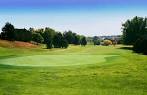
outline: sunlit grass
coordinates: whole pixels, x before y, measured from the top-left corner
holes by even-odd
[[[106,46],[95,46],[89,45],[85,47],[75,46],[71,46],[67,49],[54,49],[50,50],[38,48],[32,49],[28,49],[22,48],[24,49],[14,48],[0,48],[0,61],[2,65],[0,65],[0,95],[147,95],[147,56],[136,54],[131,51],[132,50],[122,49],[123,45],[114,47],[112,46],[104,47]],[[15,63],[17,59],[25,65],[25,61],[34,64],[40,60],[40,64],[44,64],[45,67],[41,67],[37,66],[33,67],[29,66],[16,66],[15,64],[10,66],[2,64],[2,60],[8,61],[5,63]],[[80,61],[84,63],[81,65],[59,66],[59,64],[64,64],[69,62],[71,64],[75,64]],[[103,57],[105,61],[101,61],[98,57],[102,55],[107,55],[107,57]],[[58,64],[58,66],[45,66],[48,62],[52,64]],[[96,62],[94,61],[100,61],[96,64],[92,64],[86,65],[86,63]],[[34,57],[32,61],[27,60],[28,56]],[[44,60],[48,56],[50,60]],[[110,56],[114,54],[116,56]],[[51,63],[56,62],[58,63]],[[58,60],[59,57],[59,62]]]

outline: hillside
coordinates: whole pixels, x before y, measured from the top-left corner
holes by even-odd
[[[11,48],[36,48],[38,46],[33,44],[32,44],[28,42],[14,41],[0,40],[0,47]]]

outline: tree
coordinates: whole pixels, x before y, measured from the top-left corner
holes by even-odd
[[[42,43],[44,40],[42,36],[38,33],[34,33],[32,36],[32,40],[38,43]]]
[[[43,34],[44,42],[47,46],[48,49],[51,49],[53,44],[52,41],[53,43],[53,39],[55,34],[55,30],[54,30],[50,28],[45,28],[45,32]]]
[[[94,45],[100,45],[100,41],[99,37],[95,36],[94,35],[93,40]]]
[[[45,29],[41,28],[36,30],[33,32],[38,33],[42,36],[43,36],[44,30]]]
[[[93,40],[94,45],[100,45],[100,42],[102,41],[98,40]]]
[[[18,41],[21,41],[28,42],[32,40],[32,32],[25,29],[25,28],[23,29],[14,29],[15,33],[15,38],[14,39]]]
[[[123,40],[124,44],[131,45],[133,45],[137,39],[141,37],[143,35],[147,34],[147,29],[146,31],[147,23],[147,18],[138,17],[136,16],[137,17],[132,18],[134,19],[128,20],[122,25],[123,27],[122,26],[123,32]]]
[[[86,37],[82,37],[81,42],[82,47],[83,46],[87,45]]]
[[[143,35],[145,36],[140,37],[135,43],[133,46],[133,51],[135,51],[137,53],[142,53],[147,55],[147,35]]]
[[[80,36],[76,34],[74,34],[73,44],[78,45],[80,45]]]
[[[0,38],[5,40],[6,38],[6,33],[2,32],[1,31]]]
[[[68,43],[68,42],[60,32],[56,33],[53,39],[53,42],[54,48],[67,48],[69,46]]]
[[[63,34],[65,38],[68,42],[69,44],[73,44],[74,40],[74,36],[72,32],[72,31],[69,30],[68,32],[64,32],[64,34]]]
[[[61,33],[60,32],[56,33],[56,34],[53,39],[53,42],[54,48],[61,48],[62,47],[62,43],[63,37]]]
[[[0,34],[0,38],[8,40],[14,40],[27,42],[34,41],[38,43],[42,43],[46,44],[47,48],[50,49],[53,47],[56,48],[66,48],[70,45],[68,44],[72,44],[79,45],[80,44],[85,46],[87,43],[86,38],[83,38],[81,42],[81,36],[76,34],[71,31],[65,32],[63,34],[60,32],[54,32],[56,31],[48,27],[44,28],[46,29],[41,28],[39,29],[29,28],[28,30],[24,28],[25,29],[18,29],[13,27],[15,26],[11,25],[13,24],[7,23],[6,24],[2,29],[3,32]]]
[[[61,43],[63,44],[61,44],[62,48],[68,48],[69,45],[67,40],[64,38],[63,38]]]
[[[30,27],[28,31],[32,32],[32,34],[35,30],[35,29]]]
[[[14,40],[15,35],[14,30],[14,26],[8,22],[7,22],[3,28],[2,29],[3,32],[1,33],[3,37],[2,38],[9,40]]]

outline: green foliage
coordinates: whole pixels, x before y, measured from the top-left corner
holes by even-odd
[[[123,27],[123,43],[129,45],[133,45],[136,41],[137,39],[143,35],[147,34],[147,28],[146,30],[147,24],[147,19],[145,18],[139,17],[135,16],[137,17],[132,18],[134,19],[128,20],[122,25]]]
[[[100,45],[100,41],[101,42],[99,38],[96,36],[95,37],[94,35],[93,40],[94,45]]]
[[[147,18],[138,17],[136,16],[137,17],[132,18],[134,19],[128,20],[123,24],[123,40],[124,44],[132,44],[133,46],[133,51],[138,52],[136,53],[140,53],[147,54],[147,35],[146,37],[147,33]]]
[[[82,37],[81,40],[81,45],[83,46],[87,45],[86,37]]]
[[[28,31],[33,32],[31,33],[35,32],[35,29],[30,27]]]
[[[55,30],[54,30],[50,28],[45,28],[45,30],[43,34],[44,42],[47,46],[48,49],[51,49],[53,45],[53,39],[55,34]]]
[[[100,45],[101,40],[100,42],[100,40],[95,40],[93,41],[94,45]]]
[[[3,27],[2,31],[3,29],[3,31],[0,36],[3,39],[10,40],[14,40],[27,42],[34,41],[38,43],[42,43],[46,44],[47,48],[50,49],[54,47],[55,48],[66,48],[70,45],[67,44],[81,45],[79,44],[84,45],[84,47],[87,43],[86,38],[81,40],[81,36],[76,34],[71,31],[65,32],[63,34],[60,32],[54,32],[56,31],[48,27],[44,28],[46,29],[41,28],[39,29],[29,28],[28,30],[24,29],[15,29],[14,26],[9,23],[5,23],[7,24]],[[82,41],[82,44],[81,43]]]
[[[57,32],[53,39],[53,42],[54,48],[67,48],[68,46],[68,42],[67,41],[59,31],[58,34]]]
[[[143,35],[145,36],[140,37],[135,43],[133,46],[133,50],[138,53],[142,53],[147,55],[147,35]]]
[[[63,36],[62,38],[62,34],[59,32],[60,33],[56,33],[53,39],[53,42],[54,48],[61,48],[62,46],[61,47]]]
[[[14,40],[15,38],[14,26],[8,22],[7,22],[3,28],[2,29],[3,32],[1,34],[1,38],[3,39],[10,40]]]
[[[46,32],[44,30],[46,29],[40,28],[42,29],[38,29],[33,32],[38,33],[43,37],[43,33]],[[48,28],[53,31],[55,30]]]
[[[31,41],[32,37],[32,32],[25,29],[17,29],[13,27],[15,26],[11,25],[13,24],[7,23],[6,24],[2,29],[3,32],[1,34],[1,38],[3,39],[10,40],[14,40],[27,42]]]
[[[43,43],[44,42],[44,38],[38,33],[34,33],[32,36],[32,41],[34,41],[38,43]]]
[[[69,44],[80,45],[80,35],[76,35],[78,34],[71,32],[73,31],[67,31],[69,32],[64,32],[63,34],[65,39],[67,40]]]
[[[67,31],[69,32],[64,32],[64,34],[63,34],[65,38],[68,42],[69,44],[73,44],[74,40],[74,36],[72,32],[73,31]]]
[[[15,40],[20,41],[28,42],[32,40],[32,32],[25,29],[15,29]]]
[[[73,43],[75,45],[80,45],[80,35],[74,34],[74,38]]]
[[[63,37],[61,45],[63,49],[64,48],[68,48],[69,45],[67,40],[64,38]]]

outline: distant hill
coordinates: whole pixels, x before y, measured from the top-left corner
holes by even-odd
[[[13,48],[36,48],[38,46],[31,43],[27,42],[15,41],[14,41],[0,40],[0,47]]]

